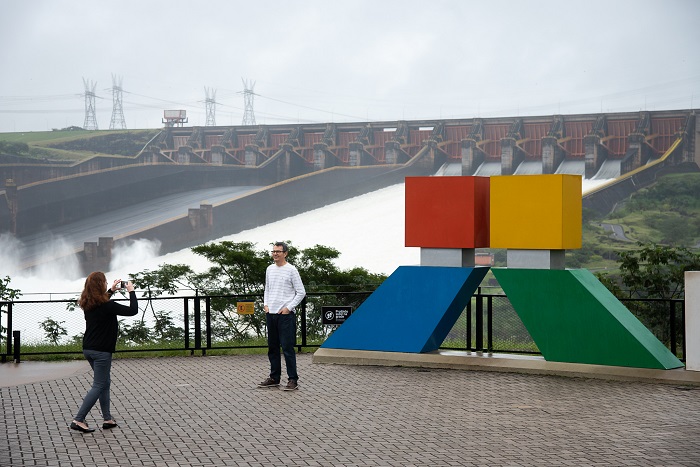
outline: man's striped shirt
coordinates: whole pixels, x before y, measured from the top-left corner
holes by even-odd
[[[269,313],[275,314],[279,313],[282,308],[287,307],[290,311],[294,311],[294,308],[301,303],[306,294],[305,289],[298,271],[295,266],[285,262],[284,266],[279,266],[272,264],[267,267],[264,294],[264,305],[268,305]]]

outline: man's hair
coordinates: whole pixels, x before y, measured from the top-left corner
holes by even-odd
[[[273,246],[282,247],[283,252],[288,252],[288,247],[286,243],[284,242],[275,242]]]

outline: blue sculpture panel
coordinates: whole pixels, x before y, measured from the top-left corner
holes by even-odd
[[[323,343],[322,348],[420,353],[430,352],[438,349],[456,322],[489,269],[485,267],[470,268],[417,266],[401,266]]]

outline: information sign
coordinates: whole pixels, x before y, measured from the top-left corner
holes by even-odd
[[[329,325],[337,325],[341,324],[352,314],[353,310],[353,306],[322,306],[322,324]]]
[[[240,314],[254,314],[254,301],[252,300],[241,300],[237,302],[237,313]]]

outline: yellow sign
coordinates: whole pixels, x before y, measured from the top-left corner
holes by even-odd
[[[254,314],[254,301],[239,301],[237,304],[237,313],[240,314]]]

